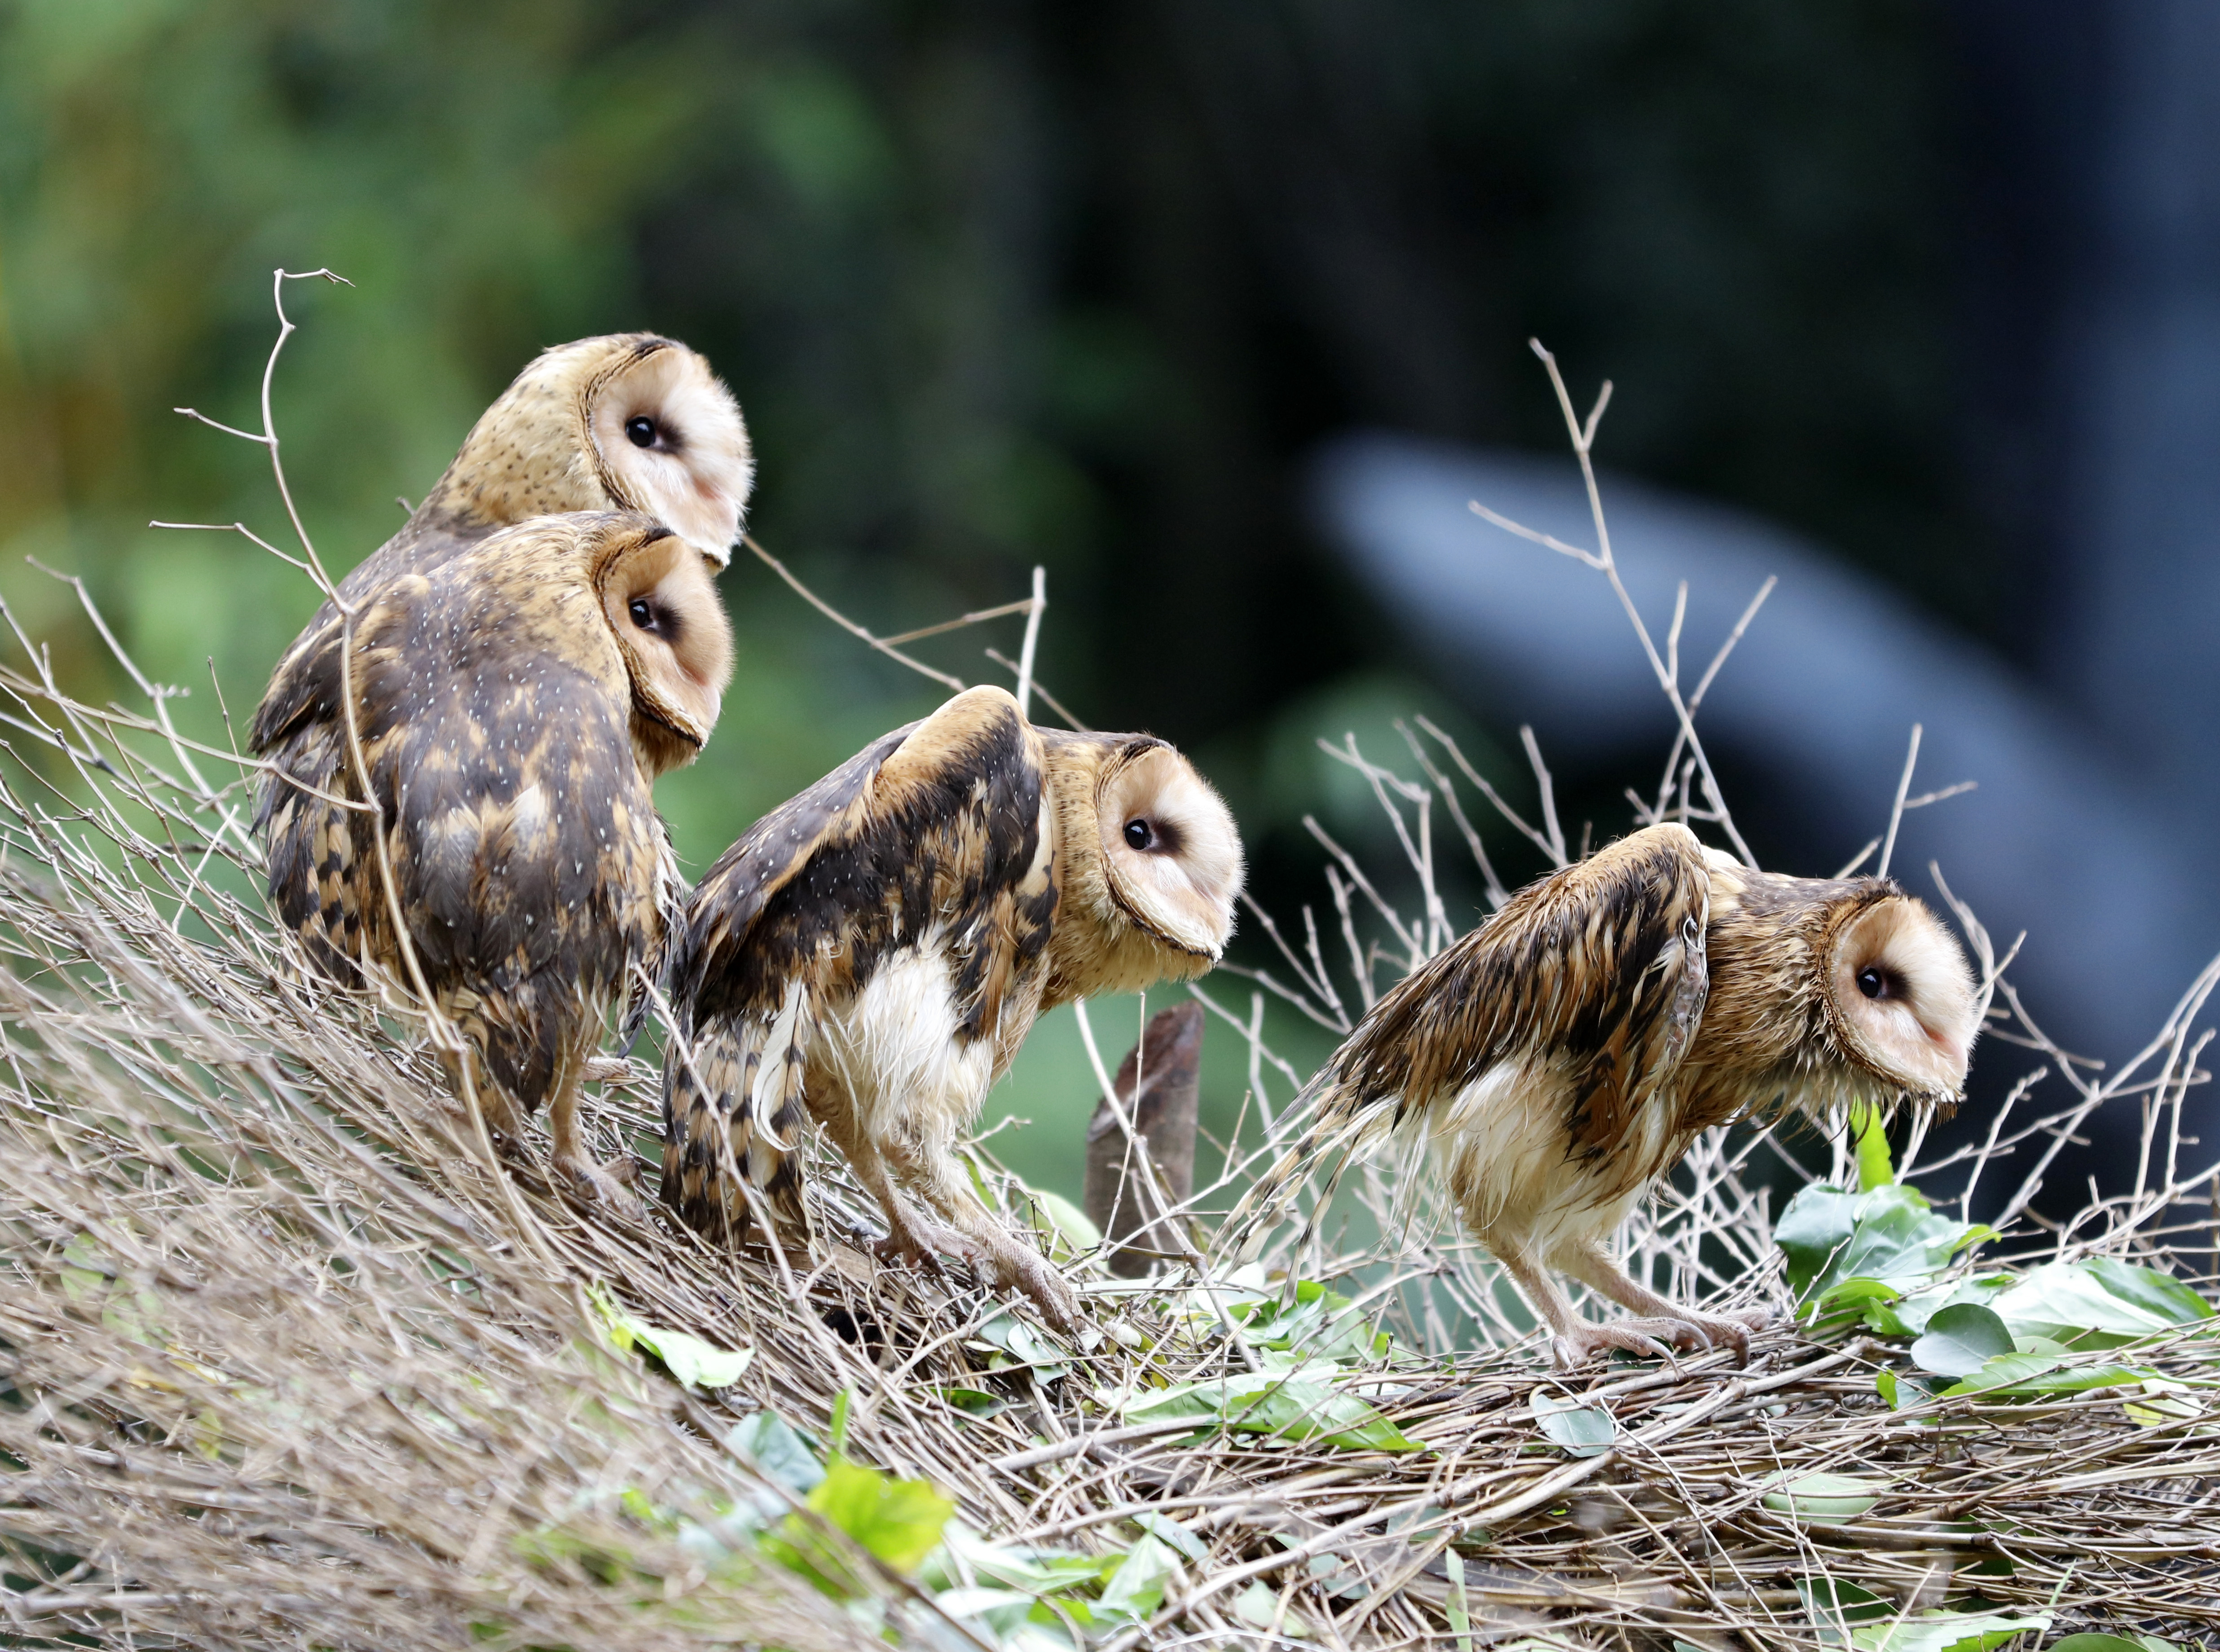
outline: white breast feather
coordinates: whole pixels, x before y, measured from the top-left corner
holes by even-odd
[[[949,963],[937,932],[917,948],[906,948],[883,963],[850,1001],[826,1013],[818,1064],[850,1095],[857,1125],[870,1138],[951,1141],[974,1121],[993,1078],[993,1040],[976,1039],[959,1049],[955,1035],[958,1020]]]

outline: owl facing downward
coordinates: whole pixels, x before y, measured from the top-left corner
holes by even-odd
[[[1314,1123],[1237,1213],[1230,1233],[1254,1247],[1304,1166],[1320,1148],[1358,1149],[1406,1125],[1428,1142],[1467,1225],[1494,1254],[1553,1333],[1553,1354],[1567,1368],[1608,1347],[1649,1352],[1725,1342],[1746,1356],[1749,1331],[1767,1322],[1764,1313],[1706,1314],[1658,1296],[1625,1275],[1605,1243],[1649,1187],[1676,1163],[1703,1130],[1787,1106],[1821,1118],[1855,1099],[1955,1104],[1980,1023],[1974,984],[1959,948],[1926,907],[1887,878],[1815,880],[1761,873],[1702,845],[1684,826],[1649,827],[1521,890],[1491,920],[1421,966],[1384,995],[1329,1062]],[[1640,1317],[1595,1325],[1578,1316],[1551,1273],[1568,1275]]]
[[[678,1025],[666,1056],[664,1198],[689,1225],[715,1235],[745,1228],[755,1209],[790,1235],[803,1233],[795,1137],[808,1118],[821,1125],[885,1213],[889,1250],[932,1268],[938,1252],[986,1262],[1001,1287],[1021,1288],[1059,1328],[1077,1325],[1076,1298],[1035,1249],[1003,1227],[978,1200],[956,1149],[1040,1013],[1069,1000],[1197,976],[1216,963],[1231,932],[1243,871],[1239,838],[1223,803],[1175,750],[1150,736],[1065,733],[1033,727],[1007,693],[983,687],[961,693],[926,720],[889,734],[753,826],[705,876],[689,903],[670,974]]]
[[[340,600],[359,607],[397,577],[427,573],[502,529],[537,515],[576,511],[639,510],[664,523],[719,570],[726,566],[752,482],[751,451],[739,408],[703,358],[673,340],[634,333],[587,339],[547,350],[527,366],[473,427],[452,464],[398,533],[339,583]],[[249,732],[252,750],[273,762],[258,801],[257,826],[269,846],[269,890],[286,924],[302,933],[313,959],[344,981],[352,951],[349,832],[339,814],[314,794],[334,791],[344,754],[335,700],[300,694],[295,676],[342,629],[340,612],[327,602],[280,661]]]
[[[337,706],[352,688],[361,763],[348,754],[334,782],[340,795],[376,807],[332,811],[348,838],[349,958],[404,988],[415,981],[402,938],[439,1010],[462,1034],[488,1124],[516,1146],[526,1116],[550,1100],[554,1168],[583,1194],[629,1206],[632,1197],[582,1154],[575,1120],[578,1087],[610,1007],[627,994],[633,966],[658,958],[678,893],[675,867],[649,789],[655,774],[691,759],[714,727],[730,667],[730,633],[705,562],[686,541],[638,514],[589,514],[533,518],[423,571],[398,576],[367,602],[345,658],[336,633],[288,681],[294,694]]]

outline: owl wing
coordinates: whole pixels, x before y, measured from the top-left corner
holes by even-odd
[[[620,998],[633,965],[659,945],[668,843],[631,745],[629,699],[613,693],[608,681],[623,669],[606,633],[566,639],[567,651],[512,659],[502,647],[503,616],[483,612],[468,581],[408,575],[393,581],[361,616],[354,658],[365,756],[408,935],[427,984],[482,1050],[489,1076],[527,1110],[546,1096],[565,1064],[597,1043],[605,1011]],[[402,973],[377,871],[376,820],[364,811],[351,814],[366,951]]]
[[[1670,824],[1642,830],[1522,890],[1488,921],[1412,973],[1386,994],[1335,1058],[1336,1082],[1358,1107],[1394,1097],[1399,1114],[1449,1098],[1504,1061],[1547,1059],[1562,1064],[1572,1080],[1566,1129],[1573,1153],[1584,1159],[1607,1151],[1685,1054],[1701,1014],[1708,986],[1705,944],[1711,884],[1700,844],[1685,827]]]
[[[681,1033],[692,1048],[667,1055],[664,1196],[690,1224],[714,1231],[742,1219],[741,1192],[726,1182],[726,1166],[742,1166],[757,1188],[799,1190],[789,1149],[806,1115],[800,1082],[807,1044],[831,994],[859,984],[891,951],[931,940],[948,950],[963,1038],[995,1032],[1014,982],[1044,954],[1057,895],[1050,869],[1041,739],[1003,690],[977,688],[958,695],[930,717],[884,737],[751,828],[705,876],[692,898],[672,970]],[[783,1196],[773,1202],[791,1223],[799,1208]]]

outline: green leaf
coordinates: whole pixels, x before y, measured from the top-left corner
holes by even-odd
[[[1178,1386],[1133,1398],[1125,1407],[1126,1417],[1135,1423],[1187,1417],[1244,1431],[1317,1440],[1341,1449],[1402,1452],[1425,1449],[1356,1394],[1336,1388],[1325,1379],[1334,1368],[1322,1362],[1285,1373],[1252,1373]]]
[[[1997,1356],[1985,1362],[1980,1368],[1940,1392],[1942,1398],[1986,1393],[1993,1399],[2056,1369],[2063,1362],[2055,1356],[2013,1352]]]
[[[1928,1403],[1935,1395],[1935,1388],[1923,1378],[1908,1373],[1900,1375],[1893,1369],[1884,1368],[1876,1373],[1875,1383],[1877,1393],[1895,1411],[1902,1411]]]
[[[1890,1601],[1861,1587],[1824,1575],[1798,1580],[1795,1586],[1804,1602],[1806,1615],[1818,1630],[1821,1643],[1838,1647],[1846,1643],[1843,1626],[1870,1623],[1893,1615],[1895,1609]]]
[[[897,1480],[880,1471],[835,1456],[826,1468],[825,1479],[808,1494],[808,1506],[849,1535],[870,1553],[901,1572],[913,1572],[939,1541],[955,1506],[952,1499],[923,1480]]]
[[[1936,1610],[1854,1629],[1850,1642],[1856,1652],[1988,1652],[2024,1632],[2048,1630],[2053,1618],[2047,1611],[2018,1618],[1978,1612],[1967,1613]]]
[[[1252,1346],[1331,1359],[1344,1364],[1368,1362],[1385,1356],[1393,1343],[1388,1332],[1373,1331],[1353,1300],[1313,1281],[1298,1281],[1292,1302],[1275,1297],[1232,1304],[1228,1314],[1241,1323]]]
[[[1577,1400],[1562,1400],[1538,1389],[1531,1396],[1530,1407],[1542,1432],[1575,1459],[1599,1456],[1614,1445],[1619,1431],[1612,1412],[1603,1407],[1581,1405]]]
[[[2083,1632],[2067,1636],[2054,1643],[2047,1652],[2180,1652],[2173,1643],[2148,1636],[2127,1636],[2110,1634]]]
[[[1061,1194],[1027,1184],[1021,1184],[1034,1209],[1033,1227],[1045,1237],[1060,1245],[1066,1256],[1076,1256],[1100,1250],[1104,1240],[1101,1229],[1076,1205]]]
[[[2212,1317],[2214,1309],[2194,1292],[2164,1273],[2106,1256],[2066,1263],[2047,1263],[2029,1271],[1992,1300],[1992,1306],[2017,1335],[2042,1335],[2076,1348],[2111,1347]]]
[[[1130,1624],[1145,1619],[1162,1605],[1165,1584],[1179,1567],[1180,1556],[1174,1548],[1152,1536],[1144,1536],[1126,1555],[1106,1584],[1093,1608],[1094,1616]]]
[[[1878,1479],[1813,1471],[1783,1470],[1767,1477],[1762,1501],[1766,1507],[1807,1524],[1828,1526],[1847,1524],[1868,1513],[1888,1491],[1887,1482]]]
[[[1257,1630],[1271,1631],[1277,1623],[1277,1633],[1290,1637],[1301,1636],[1306,1632],[1291,1611],[1286,1613],[1283,1622],[1280,1593],[1261,1579],[1250,1584],[1233,1600],[1232,1609],[1236,1617]]]
[[[1926,1331],[1912,1343],[1911,1356],[1924,1370],[1949,1377],[1966,1377],[1976,1372],[1994,1357],[2014,1352],[2014,1338],[2001,1318],[1990,1308],[1974,1303],[1960,1303],[1940,1310],[1930,1319]]]
[[[978,1388],[959,1386],[951,1386],[929,1390],[951,1407],[970,1416],[984,1419],[997,1416],[1008,1408],[1009,1401],[1001,1396]]]
[[[1895,1183],[1854,1194],[1823,1183],[1800,1189],[1776,1225],[1776,1241],[1787,1256],[1788,1281],[1807,1305],[1830,1288],[1853,1280],[1875,1281],[1900,1294],[1918,1287],[1947,1266],[1960,1249],[1994,1236],[1984,1225],[1956,1222],[1932,1213],[1925,1198],[1912,1188]]]
[[[1883,1111],[1880,1107],[1868,1103],[1853,1105],[1849,1111],[1849,1120],[1855,1132],[1855,1154],[1861,1192],[1893,1184],[1895,1181]]]
[[[727,1350],[693,1334],[656,1325],[623,1310],[606,1287],[596,1282],[588,1286],[588,1301],[611,1343],[620,1352],[645,1351],[660,1361],[673,1377],[682,1384],[709,1389],[727,1387],[737,1381],[753,1361],[753,1350]]]
[[[745,1418],[726,1433],[724,1443],[751,1463],[763,1474],[798,1496],[805,1497],[826,1479],[826,1470],[802,1436],[776,1412],[766,1408]]]
[[[1032,1366],[1040,1381],[1051,1381],[1068,1374],[1069,1354],[1025,1321],[1006,1312],[994,1315],[976,1328],[976,1338],[990,1350],[1005,1356],[1005,1362]]]
[[[1200,1562],[1208,1554],[1208,1546],[1201,1538],[1182,1524],[1165,1515],[1152,1511],[1141,1512],[1133,1522],[1145,1532],[1169,1544],[1188,1561]]]

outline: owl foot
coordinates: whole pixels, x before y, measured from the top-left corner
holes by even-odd
[[[1022,1241],[1013,1237],[991,1244],[991,1260],[1000,1288],[1017,1288],[1031,1300],[1045,1321],[1059,1333],[1076,1337],[1082,1331],[1078,1299],[1067,1282],[1044,1256]]]
[[[558,1153],[552,1156],[552,1168],[575,1201],[586,1207],[605,1211],[627,1219],[638,1220],[644,1215],[643,1206],[630,1185],[636,1180],[636,1165],[628,1156],[599,1166],[578,1156]]]
[[[1612,1349],[1657,1356],[1674,1364],[1674,1350],[1704,1353],[1723,1344],[1733,1350],[1738,1364],[1748,1364],[1750,1332],[1768,1324],[1772,1316],[1764,1310],[1742,1310],[1713,1316],[1684,1309],[1674,1315],[1613,1320],[1594,1325],[1580,1320],[1559,1330],[1552,1339],[1553,1356],[1559,1368],[1568,1370]]]

